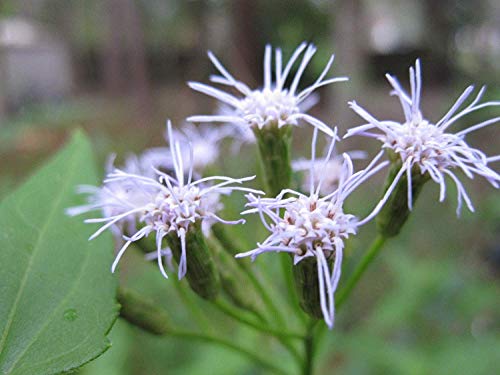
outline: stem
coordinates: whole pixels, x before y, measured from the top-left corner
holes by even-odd
[[[371,262],[372,262],[383,246],[387,239],[387,238],[379,234],[374,240],[368,251],[367,251],[358,265],[347,281],[345,286],[337,293],[337,297],[335,299],[335,305],[338,312],[339,309],[348,298],[350,294]],[[315,339],[317,347],[327,331],[325,327],[321,327],[321,329]]]
[[[284,332],[280,330],[276,330],[271,328],[252,321],[243,316],[240,311],[235,309],[224,301],[218,298],[213,304],[220,310],[234,319],[246,325],[265,333],[267,333],[278,338],[287,339],[304,339],[304,335],[294,332]]]
[[[314,328],[318,320],[311,320],[311,323],[309,324],[306,337],[304,339],[304,346],[305,356],[302,369],[302,375],[313,375],[313,360],[315,347],[314,344]]]
[[[288,373],[271,362],[248,350],[239,346],[232,341],[207,333],[177,330],[172,328],[170,322],[167,312],[163,309],[159,307],[153,302],[143,298],[141,295],[125,288],[119,288],[118,294],[118,298],[121,305],[120,316],[129,322],[129,323],[155,335],[171,336],[202,341],[217,344],[229,348],[246,356],[263,367],[277,374],[285,375]]]
[[[290,353],[295,359],[298,363],[302,363],[302,358],[294,346],[287,340],[292,339],[304,339],[304,336],[298,333],[284,332],[267,327],[261,325],[257,323],[251,321],[242,316],[240,312],[236,310],[230,305],[229,305],[222,300],[218,298],[214,303],[217,308],[234,319],[242,323],[262,332],[269,334],[275,337],[288,349]]]
[[[283,375],[287,375],[287,372],[280,368],[276,366],[270,361],[267,360],[252,352],[233,343],[233,341],[227,340],[213,335],[197,333],[197,332],[182,331],[172,331],[169,335],[181,338],[190,339],[212,343],[214,343],[221,346],[226,347],[246,356],[264,368],[277,374]]]
[[[279,326],[284,327],[286,326],[286,324],[280,310],[277,307],[274,303],[273,300],[267,292],[267,291],[262,285],[257,278],[254,273],[243,267],[242,269],[245,270],[248,277],[260,296],[270,312],[276,319]]]
[[[200,311],[200,307],[192,299],[188,292],[187,294],[185,285],[182,285],[181,280],[173,280],[173,283],[180,297],[184,304],[188,309],[195,321],[199,328],[205,331],[211,331],[212,329],[204,313]]]
[[[290,186],[292,174],[291,161],[291,151],[292,129],[293,125],[286,125],[280,128],[276,124],[260,129],[253,129],[256,138],[262,167],[266,185],[266,193],[273,197],[279,194],[281,190]]]
[[[235,266],[234,272],[242,272],[244,273],[243,277],[247,277],[253,286],[258,296],[262,300],[272,316],[275,317],[279,325],[284,327],[285,323],[281,311],[277,308],[272,299],[250,268],[246,266],[244,262],[236,261],[232,255],[228,254],[229,250],[226,250],[226,245],[216,237],[210,237],[208,242],[213,251],[218,255],[221,260],[226,256],[230,257]],[[248,309],[251,311],[263,321],[268,321],[257,309]],[[245,299],[248,299],[249,294],[246,285],[243,290]],[[239,306],[242,307],[246,306]]]
[[[367,268],[371,263],[379,252],[386,241],[387,238],[379,234],[375,239],[367,252],[366,252],[361,261],[357,266],[353,273],[351,274],[344,287],[340,290],[336,299],[336,308],[338,309],[345,302]]]
[[[215,238],[222,247],[226,251],[233,256],[241,252],[247,247],[241,242],[239,237],[232,234],[228,233],[227,229],[225,225],[221,223],[216,223],[211,227],[211,231]],[[242,266],[249,267],[250,263],[248,262],[244,262],[244,259],[242,259],[237,263]]]

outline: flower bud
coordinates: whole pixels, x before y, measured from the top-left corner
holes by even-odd
[[[387,238],[394,237],[398,234],[408,218],[410,211],[408,199],[408,181],[406,173],[403,173],[384,206],[379,213],[376,218],[377,229],[380,234]],[[418,168],[414,167],[411,174],[412,198],[412,202],[415,202],[424,184],[429,178],[428,174],[422,174]],[[392,163],[384,190],[385,193],[402,167],[401,162],[397,161]]]
[[[211,255],[200,227],[199,222],[194,225],[192,225],[186,233],[186,262],[187,266],[186,273],[186,277],[192,290],[201,297],[208,300],[214,300],[219,292],[220,286],[219,278],[212,255]],[[182,252],[181,240],[176,233],[171,233],[166,237],[169,246],[177,263],[180,263]]]
[[[283,188],[289,187],[292,175],[291,162],[291,150],[292,126],[286,125],[279,128],[277,125],[267,126],[261,129],[254,127],[253,130],[257,140],[260,158],[267,190],[266,192],[271,196],[275,196],[279,194]]]
[[[318,277],[317,260],[313,257],[309,257],[303,259],[293,267],[293,273],[296,291],[298,295],[300,307],[308,314],[314,318],[321,319],[323,318],[323,314],[320,303],[320,294]]]
[[[168,333],[170,329],[169,319],[165,311],[157,307],[155,303],[145,299],[140,295],[128,289],[118,288],[117,299],[121,306],[120,312],[120,316],[132,324],[144,330],[156,335],[163,335]]]

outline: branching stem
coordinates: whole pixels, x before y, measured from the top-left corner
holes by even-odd
[[[367,251],[354,271],[350,276],[346,282],[344,287],[337,293],[336,304],[336,308],[339,309],[350,295],[350,294],[368,267],[372,262],[383,246],[386,241],[386,237],[378,235],[373,242],[368,251]]]

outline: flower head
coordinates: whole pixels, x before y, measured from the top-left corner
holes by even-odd
[[[230,137],[232,142],[231,149],[232,153],[237,153],[240,149],[243,144],[252,144],[256,143],[256,139],[255,135],[250,127],[245,123],[238,121],[239,122],[226,123],[220,126],[224,131],[228,132],[228,136]],[[228,105],[224,103],[219,103],[215,112],[217,116],[233,117],[237,116],[236,112],[233,108]]]
[[[251,194],[247,194],[249,209],[243,213],[258,213],[264,225],[271,234],[264,242],[258,244],[257,248],[245,253],[238,254],[237,257],[249,256],[253,259],[260,254],[267,252],[287,252],[293,255],[295,265],[308,257],[316,257],[321,309],[325,321],[330,328],[334,325],[334,294],[340,278],[344,244],[344,240],[357,233],[358,227],[367,221],[359,221],[355,215],[344,212],[344,202],[352,192],[372,175],[388,164],[386,161],[375,166],[380,156],[372,161],[366,169],[354,173],[352,161],[348,154],[344,154],[337,189],[322,197],[320,193],[325,174],[317,180],[314,178],[315,170],[315,150],[317,130],[315,129],[312,146],[312,156],[309,174],[314,177],[310,179],[309,196],[289,189],[284,190],[275,198],[261,198]],[[331,156],[335,142],[333,139],[323,163],[327,164]],[[333,269],[329,268],[333,261]]]
[[[307,159],[297,159],[292,162],[292,169],[297,172],[304,172],[304,176],[302,186],[302,191],[307,191],[311,183],[311,178],[314,178],[313,184],[316,185],[322,180],[320,191],[319,190],[320,195],[325,195],[337,188],[341,177],[344,158],[342,155],[332,155],[326,163],[324,160],[318,159],[314,161]],[[366,153],[362,151],[354,151],[346,153],[350,156],[351,160],[366,158]],[[310,174],[311,165],[313,165],[314,171],[313,175]]]
[[[440,185],[440,201],[444,200],[446,191],[445,176],[449,176],[455,183],[458,191],[458,198],[457,215],[459,214],[463,200],[472,212],[474,209],[464,187],[456,175],[456,170],[460,170],[468,177],[472,179],[475,175],[480,175],[497,188],[500,177],[495,171],[488,167],[488,162],[495,161],[498,157],[488,158],[483,152],[468,145],[465,141],[465,136],[469,133],[499,121],[500,117],[493,118],[454,133],[448,132],[448,128],[464,116],[481,108],[500,105],[500,101],[495,101],[479,103],[486,87],[482,87],[472,102],[457,112],[462,105],[474,90],[474,86],[469,86],[456,101],[450,109],[438,122],[434,123],[426,119],[422,114],[420,109],[421,93],[421,76],[420,61],[416,60],[415,68],[410,67],[410,77],[411,95],[406,93],[395,78],[390,75],[385,75],[394,90],[390,94],[397,96],[403,109],[405,120],[401,123],[394,121],[382,121],[378,120],[354,102],[350,102],[351,108],[369,123],[348,130],[346,136],[361,135],[377,139],[383,143],[383,148],[391,150],[397,157],[401,163],[401,168],[393,183],[380,203],[382,206],[403,174],[407,174],[408,190],[408,208],[412,207],[411,185],[412,181],[412,173],[417,167],[421,174],[427,174],[434,181]]]
[[[194,171],[201,174],[207,167],[213,165],[217,160],[219,156],[219,143],[226,137],[233,133],[229,128],[209,127],[200,128],[190,123],[186,123],[182,128],[182,131],[172,130],[174,138],[183,142],[191,144],[191,148],[181,148],[182,156],[183,160],[189,160],[191,150],[193,155],[192,166]],[[152,171],[151,166],[164,171],[174,171],[174,161],[169,147],[157,147],[146,150],[142,153],[139,159],[143,169],[148,169]],[[183,169],[186,174],[189,170],[189,165],[185,164]],[[168,142],[168,133],[165,136]]]
[[[242,182],[249,181],[255,177],[247,177],[238,179],[222,176],[204,177],[193,182],[193,151],[189,152],[190,157],[187,161],[183,159],[183,154],[180,141],[176,141],[169,121],[168,126],[168,137],[170,141],[170,154],[173,164],[174,174],[170,175],[156,169],[154,178],[117,169],[108,174],[104,182],[104,186],[111,184],[118,186],[135,186],[138,191],[142,191],[147,199],[136,201],[125,201],[126,206],[118,212],[111,212],[100,218],[85,220],[89,223],[105,223],[102,227],[93,234],[90,239],[95,238],[105,230],[123,222],[136,221],[140,229],[133,233],[125,232],[120,233],[126,241],[119,251],[112,266],[113,273],[122,256],[130,244],[154,233],[156,238],[158,265],[163,275],[167,277],[162,260],[164,253],[162,247],[163,239],[172,232],[180,239],[181,251],[178,275],[180,279],[185,276],[187,268],[186,259],[186,238],[187,232],[199,224],[206,234],[212,223],[219,222],[227,224],[239,224],[245,220],[229,221],[224,220],[216,214],[222,207],[218,196],[237,190],[260,194],[260,191],[239,186]],[[188,171],[186,177],[185,164]]]
[[[135,208],[146,204],[153,199],[156,194],[156,189],[150,186],[143,186],[131,180],[125,181],[105,181],[102,186],[81,185],[77,187],[77,193],[87,195],[86,204],[80,206],[68,208],[66,211],[68,215],[73,216],[101,209],[102,217],[115,217],[126,213]],[[118,243],[123,242],[123,233],[135,232],[137,220],[139,219],[139,213],[138,212],[125,216],[122,220],[109,227]],[[122,169],[125,173],[143,175],[141,176],[150,177],[154,176],[154,171],[151,167],[147,168],[143,168],[143,163],[136,155],[129,155],[126,159]],[[115,169],[114,164],[115,155],[111,155],[106,164],[106,173],[111,173]]]
[[[275,76],[273,81],[271,64],[272,56],[272,47],[268,44],[265,49],[264,64],[264,84],[262,88],[253,90],[242,82],[235,79],[211,52],[207,54],[221,75],[212,76],[211,81],[218,84],[228,86],[238,91],[240,95],[236,96],[211,86],[195,82],[189,82],[189,86],[195,90],[215,98],[231,107],[234,111],[219,115],[193,116],[188,118],[189,121],[198,122],[212,122],[239,123],[254,129],[260,129],[271,126],[298,125],[301,120],[308,123],[329,135],[333,135],[332,129],[321,121],[307,114],[306,111],[317,101],[317,97],[311,94],[320,87],[337,82],[346,81],[347,77],[325,78],[334,60],[334,56],[332,55],[322,73],[312,85],[302,90],[298,90],[299,83],[305,69],[315,53],[316,49],[313,45],[302,43],[295,51],[284,68],[282,66],[282,53],[280,48],[275,50]],[[294,64],[302,54],[302,59],[291,84],[287,87],[287,80]]]

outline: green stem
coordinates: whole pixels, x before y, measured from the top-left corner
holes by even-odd
[[[378,235],[373,242],[369,249],[365,254],[360,262],[354,271],[346,282],[345,286],[337,293],[337,297],[335,302],[337,310],[341,307],[357,284],[363,274],[379,252],[385,243],[387,238],[381,235]]]
[[[266,193],[273,197],[279,194],[281,190],[290,186],[292,174],[291,161],[291,155],[292,125],[286,125],[279,128],[276,123],[261,129],[253,129],[257,142],[261,162],[266,185]]]
[[[273,336],[277,339],[288,349],[290,353],[298,363],[302,363],[302,359],[299,353],[293,345],[293,344],[289,342],[289,339],[304,339],[304,336],[301,334],[289,332],[284,332],[267,327],[251,321],[247,319],[242,315],[240,311],[235,310],[232,306],[226,303],[222,299],[217,299],[213,304],[223,312],[237,321],[253,328],[262,332]]]
[[[370,247],[354,271],[347,280],[345,286],[336,294],[335,303],[337,312],[339,309],[349,297],[352,291],[368,267],[382,248],[385,243],[387,238],[379,234],[372,243]],[[316,346],[319,346],[327,331],[327,330],[323,325],[315,338]]]
[[[309,324],[306,337],[304,339],[304,350],[305,354],[304,359],[302,370],[302,375],[313,375],[313,362],[315,346],[314,345],[315,341],[314,336],[314,330],[317,320],[311,320],[310,324]]]
[[[234,308],[223,300],[218,298],[214,303],[217,308],[229,316],[243,324],[244,324],[262,332],[267,333],[278,338],[287,339],[304,339],[304,335],[299,333],[277,330],[260,324],[252,321],[243,316],[242,312]]]
[[[268,320],[260,311],[256,310],[251,310],[250,313],[252,313],[260,322],[264,323],[264,324],[268,322]]]
[[[227,226],[221,223],[216,223],[211,227],[211,231],[215,238],[222,247],[226,251],[233,256],[243,251],[246,247],[242,242],[239,237],[234,235],[234,233],[228,233]],[[249,267],[250,262],[245,262],[243,258],[237,263],[241,266]]]
[[[173,336],[181,338],[192,339],[217,344],[229,348],[246,356],[263,367],[277,374],[286,375],[286,372],[271,362],[248,350],[239,346],[232,341],[207,333],[196,332],[179,330],[172,328],[167,312],[152,301],[145,299],[139,294],[128,289],[120,287],[118,291],[118,299],[121,305],[120,316],[126,320],[131,324],[140,328],[152,334],[166,336]]]
[[[279,326],[283,327],[287,326],[281,312],[267,291],[263,286],[252,270],[247,265],[244,260],[240,260],[236,262],[241,270],[243,271],[250,281],[266,306],[269,311],[276,320]],[[229,253],[238,253],[227,248],[229,242],[221,241],[217,235],[216,238],[209,239],[212,246],[219,247],[226,249]]]
[[[287,372],[280,368],[276,366],[272,362],[267,360],[252,352],[233,343],[233,341],[228,340],[212,335],[198,333],[196,332],[182,331],[174,331],[169,334],[172,336],[182,338],[195,340],[212,343],[231,349],[239,353],[244,355],[252,360],[256,363],[265,368],[277,374],[283,375],[287,375]]]
[[[259,294],[269,311],[276,320],[279,326],[286,327],[286,323],[280,311],[269,294],[268,294],[266,289],[262,285],[254,273],[247,269],[243,267],[242,269],[246,271],[247,276]]]
[[[205,331],[211,331],[212,329],[204,313],[200,311],[200,308],[187,292],[186,290],[186,286],[181,284],[181,280],[173,280],[174,285],[180,298],[183,302],[194,319],[199,328]]]

